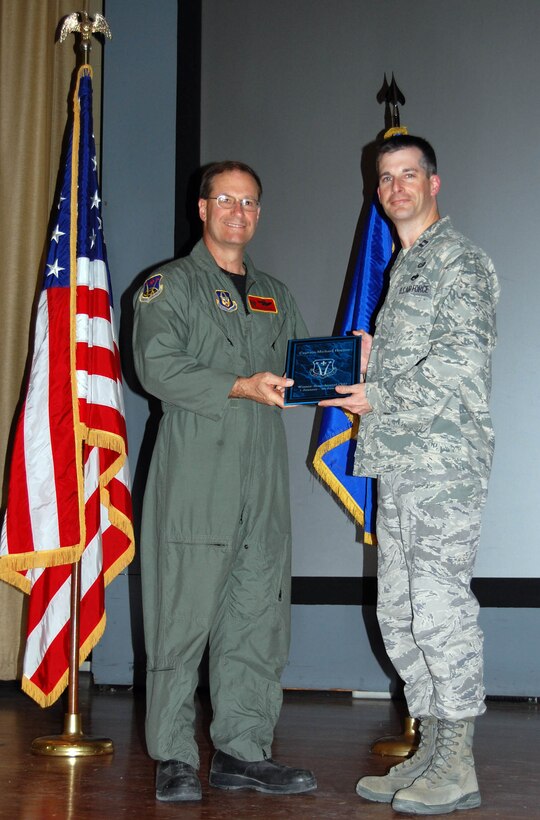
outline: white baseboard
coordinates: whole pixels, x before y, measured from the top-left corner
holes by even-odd
[[[388,692],[367,691],[361,690],[354,690],[351,692],[353,699],[390,699],[392,695]]]

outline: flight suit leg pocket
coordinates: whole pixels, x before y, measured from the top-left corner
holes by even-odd
[[[162,603],[170,623],[179,629],[184,629],[186,624],[191,622],[206,630],[210,630],[220,593],[228,575],[231,561],[231,546],[226,543],[198,543],[170,540],[164,544],[165,555],[162,562]]]

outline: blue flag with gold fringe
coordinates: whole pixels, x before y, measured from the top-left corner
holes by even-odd
[[[354,451],[359,418],[335,407],[328,407],[323,410],[317,448],[313,462],[314,468],[321,479],[338,498],[347,510],[364,529],[364,541],[371,544],[375,543],[375,515],[376,511],[374,487],[374,479],[353,475]],[[390,227],[375,198],[372,203],[364,229],[360,248],[339,334],[345,335],[353,330],[363,330],[373,333],[372,321],[383,290],[385,273],[393,252],[393,241]]]

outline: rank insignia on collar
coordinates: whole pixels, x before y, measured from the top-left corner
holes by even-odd
[[[237,310],[237,302],[233,300],[229,292],[224,290],[215,290],[215,301],[217,306],[222,310],[226,312],[232,312]]]
[[[163,274],[159,273],[151,276],[144,283],[143,288],[138,299],[142,302],[148,302],[154,299],[162,292],[164,287],[163,282]]]
[[[277,314],[278,310],[276,304],[275,299],[271,297],[264,297],[253,295],[248,295],[248,301],[250,309],[255,312],[263,312]]]

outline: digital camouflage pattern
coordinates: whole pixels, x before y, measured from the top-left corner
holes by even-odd
[[[500,289],[490,258],[454,229],[447,217],[432,224],[407,252],[401,251],[392,269],[387,297],[378,317],[366,382],[366,396],[374,410],[362,418],[355,461],[356,473],[378,476],[378,618],[387,651],[404,683],[410,715],[455,720],[480,714],[484,711],[482,634],[477,622],[479,608],[470,586],[480,534],[481,513],[485,502],[494,441],[488,405],[491,383],[491,353],[496,341],[495,308]]]
[[[477,622],[480,607],[470,587],[480,535],[481,517],[486,498],[487,482],[482,477],[457,470],[429,473],[421,469],[383,474],[379,479],[377,531],[378,545],[378,591],[377,614],[386,650],[405,685],[405,694],[410,713],[415,717],[433,716],[453,720],[479,715],[485,711],[483,680],[483,636]]]
[[[452,226],[447,216],[431,225],[407,252],[401,251],[392,269],[387,297],[378,317],[366,380],[366,397],[374,410],[361,420],[355,459],[355,474],[373,476],[393,470],[423,466],[427,468],[458,467],[487,477],[491,464],[494,442],[488,405],[491,383],[490,356],[496,340],[495,308],[499,293],[497,277],[490,259]]]

